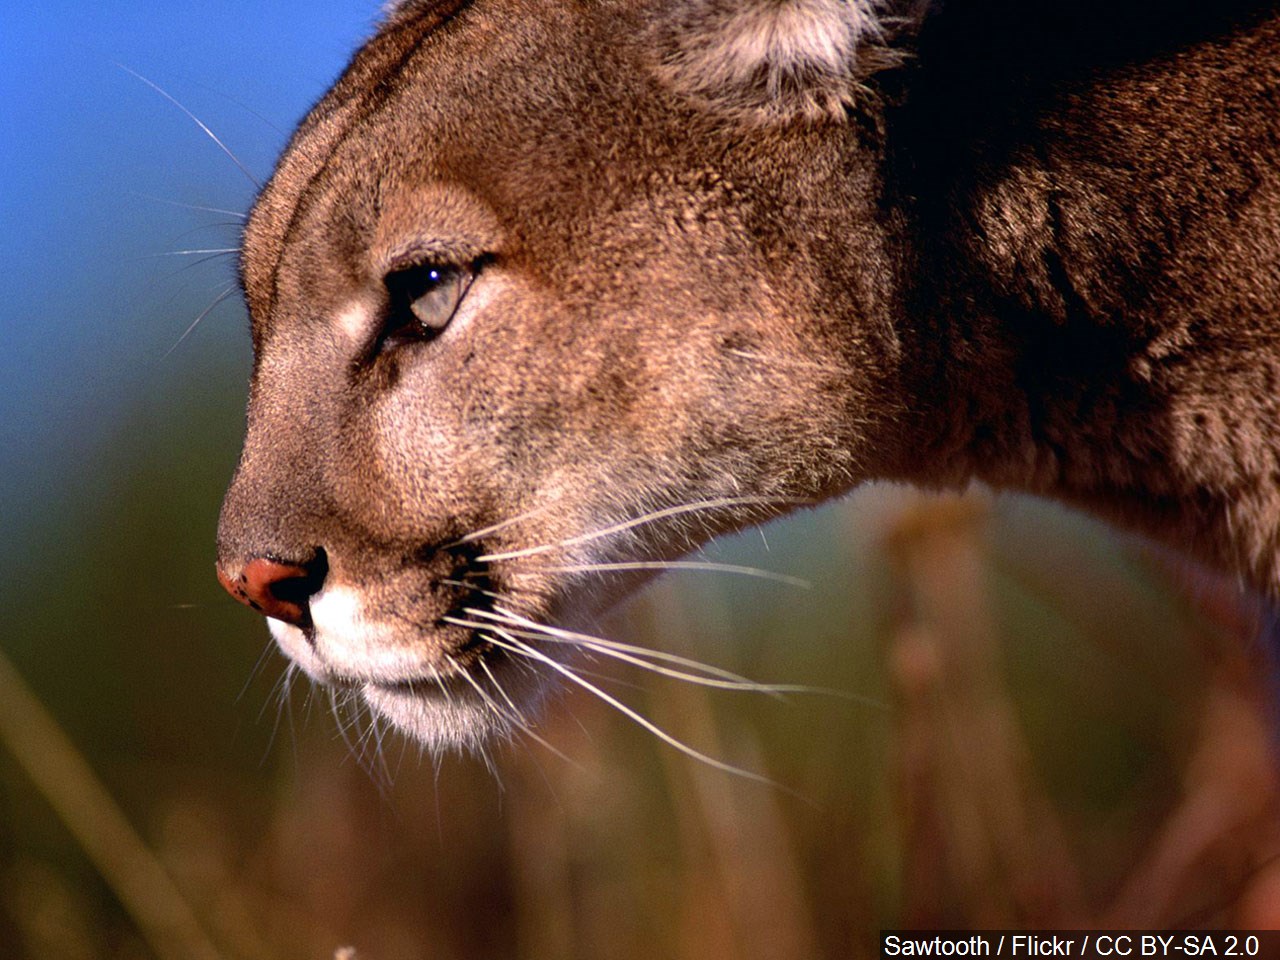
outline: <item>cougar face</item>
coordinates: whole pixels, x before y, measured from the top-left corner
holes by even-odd
[[[671,93],[635,37],[650,29],[634,11],[506,3],[409,4],[393,17],[299,130],[250,218],[242,264],[256,353],[244,454],[225,502],[219,535],[219,567],[225,583],[266,612],[279,645],[315,679],[359,687],[373,707],[416,736],[434,742],[465,742],[484,734],[502,716],[485,699],[537,697],[533,654],[559,660],[561,647],[536,624],[572,624],[601,610],[647,575],[647,565],[682,554],[713,535],[845,488],[868,472],[867,436],[893,420],[888,386],[898,349],[874,289],[883,254],[868,229],[856,284],[832,297],[821,275],[846,268],[830,245],[852,206],[872,211],[876,196],[854,130],[834,139],[805,131],[750,139]],[[836,330],[861,286],[856,331]],[[790,223],[799,209],[810,237]]]
[[[224,504],[218,538],[218,574],[231,593],[265,613],[279,646],[315,680],[359,690],[372,708],[415,737],[436,745],[468,745],[516,720],[559,674],[568,635],[668,562],[716,535],[837,494],[872,476],[951,486],[975,476],[1134,516],[1152,465],[1174,441],[1152,431],[1150,412],[1180,417],[1191,394],[1150,371],[1154,337],[1138,309],[1130,326],[1103,328],[1074,272],[1102,269],[1068,251],[1040,290],[1045,250],[1066,240],[1042,228],[1047,186],[1017,152],[969,194],[956,194],[977,161],[952,178],[900,157],[920,145],[918,116],[894,140],[894,105],[875,72],[905,63],[876,5],[862,0],[721,0],[588,3],[571,0],[412,0],[399,6],[298,130],[253,211],[243,239],[242,280],[252,316],[255,357],[244,452]],[[1212,503],[1180,512],[1204,484],[1173,462],[1153,520],[1187,534],[1189,548],[1219,557],[1243,551],[1214,527]],[[1066,436],[1081,385],[1096,384],[1091,414],[1117,415],[1113,429],[1080,422],[1081,454]],[[1089,368],[1087,350],[1056,351],[1056,339],[1111,345],[1114,354]],[[1144,424],[1126,422],[1111,401],[1142,388]],[[1077,291],[1068,317],[1056,317],[1053,298],[1063,284]],[[1043,377],[1027,375],[1026,357],[1041,357]]]

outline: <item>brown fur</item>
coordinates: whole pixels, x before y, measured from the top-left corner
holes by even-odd
[[[485,662],[519,685],[506,653],[441,617],[493,603],[540,622],[573,622],[612,602],[641,577],[539,571],[549,565],[675,557],[711,537],[882,477],[941,487],[979,481],[1075,502],[1239,574],[1274,597],[1280,588],[1280,17],[1269,4],[1234,2],[1205,11],[1136,0],[1028,9],[1012,0],[956,0],[918,20],[916,2],[889,9],[849,70],[775,69],[754,88],[742,70],[720,101],[702,71],[687,84],[698,0],[411,0],[398,9],[299,129],[253,213],[244,239],[243,276],[257,348],[245,450],[219,525],[219,566],[230,579],[256,556],[305,565],[323,551],[326,580],[359,596],[358,642],[316,620],[289,649],[315,677],[372,689],[440,673],[456,698],[471,696],[456,674]],[[482,265],[457,321],[437,341],[377,348],[386,272],[413,260]],[[485,725],[476,703],[462,713],[397,705],[383,711],[423,739],[460,743]],[[531,556],[485,562],[480,557],[566,541],[654,510],[697,501],[751,497],[758,502],[692,512]],[[484,597],[448,581],[470,576],[501,598]],[[368,319],[353,336],[338,320],[353,312]],[[463,545],[459,538],[498,523],[500,529]],[[785,85],[819,85],[811,98]],[[700,0],[718,16],[726,0]]]

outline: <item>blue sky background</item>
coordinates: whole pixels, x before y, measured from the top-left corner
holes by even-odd
[[[215,130],[260,181],[266,178],[289,129],[329,84],[379,15],[374,2],[134,2],[0,4],[0,261],[4,266],[4,295],[0,302],[0,527],[10,542],[53,509],[68,485],[92,484],[93,465],[128,408],[172,404],[247,368],[247,340],[238,296],[216,309],[186,341],[165,356],[186,328],[234,275],[229,257],[184,269],[194,258],[155,255],[182,249],[235,247],[233,217],[180,207],[185,204],[245,211],[256,188],[180,109],[116,65],[124,64],[167,90]]]

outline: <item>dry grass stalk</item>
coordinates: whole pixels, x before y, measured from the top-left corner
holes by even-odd
[[[7,658],[0,653],[0,740],[30,777],[129,912],[148,943],[162,960],[219,960],[224,956],[207,937],[191,908],[152,851],[144,843],[76,747],[28,687]]]
[[[1086,889],[1066,831],[1044,787],[1034,773],[1016,709],[1003,675],[997,632],[984,579],[987,566],[981,535],[983,510],[968,503],[926,503],[905,516],[889,539],[904,582],[898,630],[889,657],[899,703],[899,778],[906,870],[905,925],[1164,927],[1228,923],[1256,929],[1280,925],[1280,817],[1280,791],[1271,726],[1276,714],[1266,655],[1255,640],[1260,623],[1233,587],[1199,577],[1195,592],[1211,628],[1196,635],[1208,675],[1181,794],[1117,890],[1102,894]]]

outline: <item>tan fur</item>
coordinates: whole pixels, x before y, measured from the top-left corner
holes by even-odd
[[[425,741],[465,744],[496,724],[460,674],[489,668],[526,703],[541,688],[478,631],[443,620],[474,606],[571,626],[618,599],[644,574],[563,573],[570,564],[674,558],[708,539],[880,477],[948,487],[976,480],[1081,504],[1239,574],[1274,597],[1280,575],[1280,20],[1268,4],[1235,2],[1209,12],[1154,2],[1084,3],[1073,20],[1005,0],[969,0],[920,17],[919,4],[822,3],[814,0],[408,0],[395,11],[299,129],[253,212],[244,240],[243,274],[257,349],[245,449],[219,525],[219,567],[232,580],[251,558],[327,563],[313,625],[272,629],[313,677],[357,687],[390,719]],[[479,266],[476,280],[440,338],[379,350],[388,272],[413,261]],[[590,533],[666,507],[721,501],[598,538]]]

